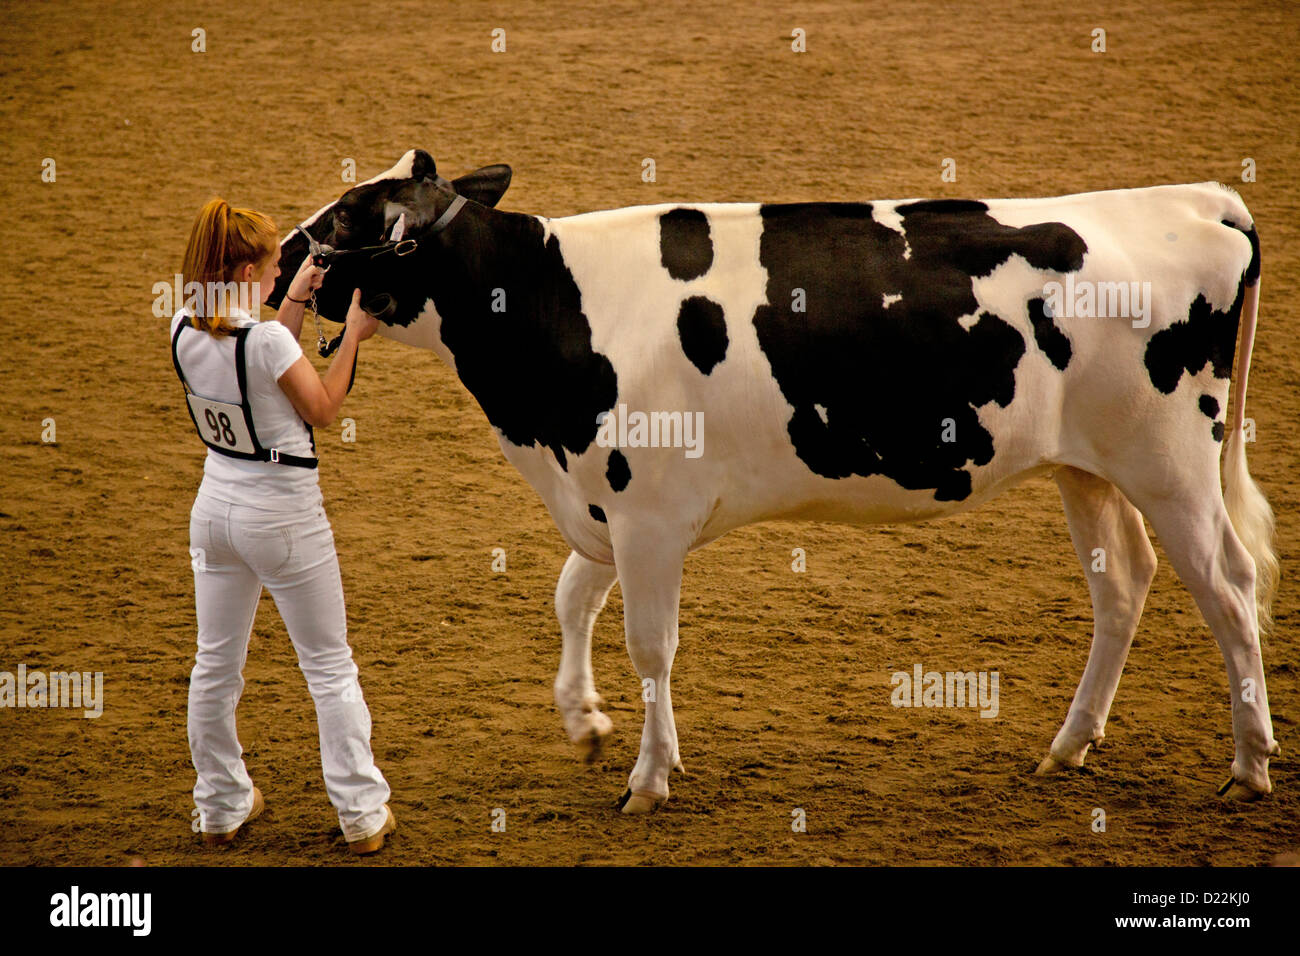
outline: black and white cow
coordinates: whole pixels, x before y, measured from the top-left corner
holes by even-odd
[[[1244,399],[1258,306],[1259,250],[1251,216],[1235,191],[1215,183],[1100,192],[1047,199],[846,203],[650,205],[551,219],[493,209],[509,182],[509,167],[489,166],[449,183],[426,152],[412,149],[389,171],[348,191],[305,222],[310,235],[342,251],[384,242],[400,216],[416,247],[410,255],[340,256],[318,295],[323,316],[341,321],[355,285],[392,339],[433,351],[450,364],[484,410],[506,455],[539,494],[572,551],[557,583],[556,606],[564,641],[554,695],[570,738],[590,756],[612,730],[591,677],[592,626],[616,578],[622,585],[628,651],[639,676],[653,681],[638,758],[619,806],[626,814],[652,811],[668,797],[670,771],[681,766],[670,691],[684,556],[733,528],[773,518],[872,523],[924,520],[974,507],[1033,474],[1053,474],[1091,590],[1096,626],[1085,674],[1040,773],[1080,766],[1103,729],[1156,565],[1142,515],[1146,516],[1219,642],[1231,684],[1235,756],[1225,794],[1247,800],[1269,792],[1268,758],[1276,753],[1258,641],[1277,578],[1272,511],[1248,473],[1243,432]],[[308,248],[297,232],[282,243],[282,274],[273,307]],[[635,413],[658,423],[669,448],[636,441]],[[1232,422],[1225,419],[1239,320],[1244,316]],[[703,415],[693,452],[682,433]],[[1106,549],[1105,572],[1094,571],[1096,548]]]

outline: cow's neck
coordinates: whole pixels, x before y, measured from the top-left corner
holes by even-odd
[[[456,372],[495,426],[515,445],[547,445],[563,465],[567,453],[583,452],[596,435],[598,414],[614,407],[618,395],[614,369],[606,357],[591,350],[591,326],[582,311],[580,293],[553,234],[547,238],[542,222],[536,217],[493,210],[473,204],[465,208],[430,263],[429,292],[440,318],[439,338],[454,360]]]

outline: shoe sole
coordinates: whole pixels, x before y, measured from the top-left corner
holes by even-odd
[[[242,823],[231,830],[222,833],[206,832],[202,833],[203,843],[208,846],[219,846],[229,844],[244,825],[261,815],[265,808],[265,802],[260,789],[254,787],[254,802],[249,814]]]
[[[396,821],[391,809],[385,806],[387,815],[385,823],[378,833],[366,838],[348,844],[350,851],[356,855],[368,855],[379,851],[384,845],[386,835],[395,831],[396,827]]]

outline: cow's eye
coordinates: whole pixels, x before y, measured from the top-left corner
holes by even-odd
[[[350,219],[346,211],[340,210],[336,210],[335,215],[335,224],[344,228],[349,228],[351,224]]]

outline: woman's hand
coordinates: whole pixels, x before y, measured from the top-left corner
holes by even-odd
[[[358,342],[363,341],[373,336],[379,325],[379,321],[360,306],[361,289],[354,289],[352,300],[346,318],[346,330],[355,330]]]
[[[299,300],[307,299],[313,291],[321,286],[324,276],[324,270],[313,264],[311,256],[307,255],[289,286],[287,293],[289,297]]]
[[[296,340],[300,335],[306,304],[312,294],[323,283],[324,270],[314,265],[309,254],[304,259],[297,273],[289,285],[276,317],[291,332]]]

